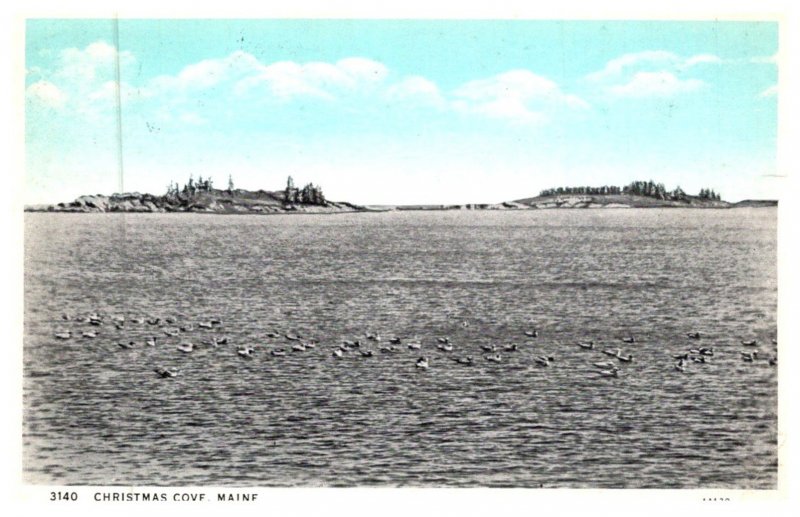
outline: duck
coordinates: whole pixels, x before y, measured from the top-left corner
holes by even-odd
[[[300,337],[296,334],[290,333],[286,333],[285,336],[286,339],[292,341],[296,341],[300,339]]]
[[[437,340],[437,342],[442,344],[446,344],[450,342],[449,337],[438,337]]]
[[[377,333],[367,333],[366,335],[366,339],[374,341],[379,342],[382,340],[381,336]]]
[[[757,359],[758,354],[757,350],[752,352],[741,352],[742,359],[746,362],[752,362],[756,359]]]
[[[633,360],[633,356],[630,354],[626,355],[628,356],[617,355],[616,357],[619,361],[624,362],[632,362]]]
[[[514,351],[518,351],[518,345],[515,343],[507,345],[504,347],[504,351],[510,352]]]
[[[297,343],[292,346],[292,350],[295,351],[304,351],[306,350],[306,346],[302,343]]]
[[[600,376],[605,377],[619,377],[619,370],[617,369],[613,369],[609,370],[602,370],[598,372]]]
[[[186,353],[192,352],[194,349],[194,344],[190,342],[186,342],[178,345],[177,348],[180,351]]]
[[[315,347],[316,346],[314,341],[306,341],[302,343],[304,345],[306,349],[314,349]]]
[[[176,321],[177,320],[173,317],[166,317],[164,321],[168,324],[174,324]]]
[[[528,330],[524,331],[524,335],[528,336],[529,337],[534,337],[532,338],[538,337],[538,330],[536,329],[532,329],[534,330]]]
[[[96,318],[91,318],[90,316],[89,320],[89,324],[95,326],[99,326],[103,324],[102,319]]]
[[[122,348],[125,349],[130,349],[134,347],[135,345],[136,344],[132,341],[130,341],[126,344],[127,343],[118,342],[117,345]]]
[[[145,321],[150,325],[159,325],[161,321],[160,318],[149,318]]]
[[[496,345],[492,344],[490,345],[481,345],[481,349],[484,351],[489,352],[496,352],[497,348]]]
[[[606,361],[604,362],[597,362],[593,363],[593,365],[599,368],[606,368],[613,369],[617,368],[616,364],[611,362],[612,361]]]
[[[158,367],[153,371],[163,378],[172,378],[177,376],[179,372],[175,367],[168,368]]]
[[[628,336],[621,338],[621,340],[626,343],[634,343],[635,341],[635,340],[634,336]]]
[[[237,350],[237,354],[242,357],[245,358],[252,358],[253,354],[255,353],[255,349],[252,347],[244,347]]]
[[[452,358],[453,361],[459,364],[463,365],[472,366],[473,364],[473,359],[470,355],[465,357],[460,357]]]
[[[681,372],[685,372],[685,361],[682,359],[677,362],[674,367],[677,371]]]
[[[190,325],[187,326],[183,325],[185,326],[180,326],[178,330],[181,332],[191,332],[195,329]]]
[[[401,338],[397,337],[392,337],[394,338],[389,339],[389,343],[393,345],[400,345],[401,343]]]
[[[777,345],[778,343],[777,338],[773,338],[771,341],[773,345]]]
[[[616,350],[608,349],[602,351],[603,354],[614,357],[618,357],[621,353],[621,349],[617,348]]]
[[[340,348],[336,348],[338,349],[334,349],[332,353],[332,356],[336,358],[340,358],[343,357],[343,350]]]
[[[691,360],[696,363],[705,363],[706,361],[706,357],[701,355],[702,356],[691,356]]]
[[[208,322],[199,322],[198,325],[199,328],[207,329],[211,329],[213,327],[212,323]]]
[[[210,324],[215,325],[221,325],[222,323],[221,319],[219,318],[211,318],[209,321]]]
[[[131,322],[135,324],[140,324],[144,323],[144,318],[138,317],[133,317],[135,318],[131,318]]]
[[[543,366],[545,367],[550,366],[551,361],[555,360],[554,359],[553,357],[539,356],[534,359],[534,360],[538,365]]]
[[[453,350],[453,346],[451,344],[447,343],[439,343],[437,346],[438,349],[447,352],[449,352]]]
[[[741,341],[741,344],[745,346],[755,346],[757,345],[757,341],[754,339],[752,340],[745,340]]]
[[[687,337],[691,339],[700,339],[701,336],[699,332],[695,331],[696,332],[690,332],[686,334]]]
[[[156,346],[157,342],[157,337],[151,337],[146,341],[146,345],[151,346]]]
[[[689,354],[688,352],[686,353],[674,355],[673,356],[674,359],[687,360],[689,359]]]
[[[418,359],[415,364],[416,367],[422,369],[428,369],[429,367],[429,362],[427,358],[423,356]]]
[[[164,329],[163,331],[165,335],[172,337],[176,337],[180,334],[179,330],[175,329]]]
[[[286,353],[285,349],[281,348],[273,350],[270,352],[272,356],[276,356],[276,357],[280,356],[284,356],[287,354]]]
[[[393,346],[384,346],[380,347],[380,351],[383,353],[395,353],[399,351],[398,347],[391,345]]]
[[[699,351],[701,355],[706,356],[712,356],[714,355],[713,348],[700,347]]]
[[[276,338],[280,337],[280,334],[276,332],[272,331],[266,333],[266,337],[269,338]]]
[[[501,362],[501,358],[500,354],[496,353],[495,354],[489,355],[484,356],[485,360],[492,362],[497,362],[497,363]]]
[[[223,337],[219,338],[216,337],[213,339],[216,345],[226,344],[228,343],[228,339],[227,337]]]
[[[69,339],[73,336],[72,335],[71,331],[63,331],[55,333],[55,337],[58,339],[64,340]]]
[[[65,321],[69,321],[71,320],[71,316],[65,313],[60,317]]]
[[[411,342],[407,345],[409,349],[417,350],[421,349],[421,343],[417,341],[413,342]]]
[[[778,361],[777,356],[774,356],[768,359],[768,364],[771,366],[776,366]]]
[[[365,350],[361,350],[360,352],[363,357],[372,357],[374,354],[372,350],[367,349]]]
[[[97,333],[94,331],[85,331],[82,333],[82,337],[87,338],[93,339],[93,338],[97,337]]]
[[[588,341],[590,342],[580,342],[579,341],[578,346],[584,349],[594,349],[594,342],[592,341]]]

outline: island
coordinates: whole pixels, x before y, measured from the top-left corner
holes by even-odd
[[[71,202],[64,202],[52,205],[40,205],[26,206],[25,211],[42,212],[92,213],[97,212],[129,212],[152,213],[175,212],[230,214],[319,213],[319,214],[370,211],[370,208],[347,202],[337,202],[326,200],[321,188],[310,183],[302,188],[296,188],[290,175],[286,187],[279,191],[268,191],[262,190],[252,191],[235,188],[232,180],[229,176],[228,189],[215,189],[212,180],[200,177],[196,181],[192,176],[182,187],[172,181],[164,195],[155,195],[147,193],[118,193],[110,195],[83,195]]]
[[[625,186],[577,187],[559,187],[542,190],[538,196],[497,203],[485,203],[426,205],[360,205],[344,201],[334,202],[326,199],[320,187],[310,183],[301,188],[296,188],[290,175],[285,188],[277,191],[235,189],[230,176],[227,189],[214,188],[212,179],[192,178],[182,186],[171,182],[164,195],[142,194],[137,192],[106,195],[84,195],[71,202],[64,202],[53,205],[40,205],[26,206],[25,211],[86,213],[97,212],[181,212],[229,214],[330,213],[402,211],[415,210],[512,210],[622,208],[708,208],[713,209],[775,207],[777,200],[745,200],[734,203],[722,200],[720,194],[713,189],[702,188],[697,195],[686,194],[679,186],[668,191],[663,184],[652,181],[634,181]]]

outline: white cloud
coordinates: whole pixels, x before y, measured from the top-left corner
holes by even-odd
[[[489,78],[476,80],[466,83],[454,91],[456,100],[453,104],[454,108],[460,111],[478,113],[495,118],[503,118],[520,123],[541,123],[548,119],[546,113],[558,108],[585,109],[590,106],[580,97],[563,93],[555,82],[526,70],[513,70]]]
[[[61,109],[67,100],[67,95],[52,83],[45,80],[40,80],[28,86],[26,90],[26,97],[30,100],[42,106],[55,109]]]
[[[722,59],[715,55],[709,54],[700,54],[691,57],[687,59],[683,62],[682,67],[685,68],[691,67],[695,65],[702,64],[718,64],[722,63]]]
[[[409,76],[395,80],[385,64],[363,57],[349,57],[333,62],[305,62],[283,61],[264,63],[250,53],[238,50],[224,57],[206,59],[187,65],[173,74],[159,76],[138,84],[133,80],[116,81],[117,58],[123,73],[136,66],[136,58],[129,51],[118,52],[112,45],[98,40],[83,49],[70,48],[59,52],[59,68],[41,73],[48,80],[32,88],[28,94],[51,106],[68,106],[71,111],[98,120],[114,116],[113,108],[121,98],[124,111],[128,102],[143,102],[140,114],[164,122],[164,113],[170,113],[170,121],[196,125],[210,122],[216,116],[235,117],[237,109],[253,110],[260,101],[290,102],[302,98],[320,99],[329,102],[344,101],[351,110],[367,110],[397,103],[407,106],[472,114],[524,124],[543,123],[559,110],[580,110],[589,108],[588,103],[579,97],[563,92],[555,82],[527,70],[513,70],[494,76],[467,82],[446,94],[430,79],[420,76]]]
[[[77,85],[82,85],[111,80],[115,79],[118,65],[121,71],[132,70],[135,60],[133,54],[127,51],[118,52],[115,47],[103,41],[98,41],[90,44],[85,49],[69,48],[60,52],[59,59],[59,68],[54,75],[55,78]]]
[[[636,73],[630,81],[624,84],[610,87],[610,92],[617,96],[624,97],[668,97],[676,94],[685,93],[698,90],[706,84],[702,81],[697,79],[689,79],[681,80],[671,73],[664,71],[658,72],[642,72]]]
[[[778,64],[779,58],[779,53],[777,52],[770,56],[760,56],[751,58],[748,60],[750,63],[761,64]]]
[[[418,104],[438,107],[442,107],[445,102],[437,85],[433,82],[421,76],[410,76],[395,84],[386,89],[386,97],[388,101],[411,102]]]
[[[722,64],[723,60],[716,55],[705,53],[684,58],[672,52],[660,50],[626,54],[609,61],[602,70],[587,75],[585,79],[599,87],[608,94],[619,97],[665,97],[699,90],[706,85],[702,80],[694,78],[681,79],[675,74],[686,72],[695,66]]]
[[[290,61],[278,62],[258,67],[257,73],[241,79],[235,86],[234,91],[241,95],[262,87],[279,99],[286,100],[299,96],[308,96],[331,100],[342,94],[351,93],[365,93],[374,89],[375,85],[381,83],[388,74],[388,69],[381,63],[364,58],[353,57],[340,60],[335,63],[313,62],[302,64]]]
[[[591,81],[601,81],[616,77],[623,73],[626,69],[644,64],[651,64],[655,63],[664,64],[669,64],[674,63],[680,60],[676,54],[666,51],[641,51],[643,52],[625,54],[608,62],[602,70],[587,75],[586,78]]]
[[[769,87],[763,91],[759,94],[759,97],[776,97],[778,94],[778,85],[776,84]]]

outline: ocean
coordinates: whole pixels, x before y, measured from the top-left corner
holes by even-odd
[[[770,208],[720,210],[662,209],[398,212],[324,215],[78,214],[26,213],[25,236],[23,480],[32,484],[170,486],[360,486],[642,488],[777,488],[777,368],[767,360],[777,354],[777,210]],[[361,342],[336,357],[331,354],[344,340]],[[675,357],[692,349],[692,357],[681,372]],[[164,378],[154,370],[175,367],[177,376]],[[755,361],[743,361],[742,352],[759,351]],[[196,345],[188,354],[176,348],[187,341]],[[619,349],[626,362],[602,352]],[[449,341],[453,351],[440,350],[440,339]],[[428,369],[415,366],[420,356],[428,359]],[[80,319],[96,313],[96,326]],[[247,358],[237,352],[243,347],[254,348]],[[452,360],[472,356],[472,366]],[[592,340],[593,350],[577,346]],[[311,342],[302,352],[291,347]],[[499,352],[500,362],[485,359]]]

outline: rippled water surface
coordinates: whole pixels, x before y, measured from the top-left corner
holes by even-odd
[[[704,210],[652,209],[501,212],[418,212],[316,216],[229,216],[178,214],[25,214],[24,477],[29,483],[131,485],[345,486],[692,487],[775,488],[777,481],[777,369],[764,360],[776,353],[776,211],[772,209]],[[679,372],[672,356],[697,346],[713,348],[714,355]],[[360,340],[373,357],[350,351],[335,359],[330,352],[344,339]],[[619,378],[600,377],[594,362],[609,360],[619,364]],[[317,341],[314,349],[292,351],[286,332]],[[500,346],[501,362],[488,362],[481,345]],[[100,312],[104,323],[94,327],[73,317]],[[600,351],[619,348],[635,360],[624,363]],[[398,353],[381,353],[391,336],[403,338]],[[180,374],[162,379],[153,369],[176,366]],[[761,356],[755,362],[743,362],[740,352],[756,348]],[[454,351],[437,350],[437,338],[448,336]],[[250,360],[236,354],[242,344],[256,348]],[[135,317],[161,317],[160,325],[133,322]],[[223,322],[210,330],[197,326],[214,316]],[[197,344],[193,353],[182,353],[175,347],[187,341]],[[474,356],[474,366],[460,365],[450,358]],[[423,350],[409,350],[405,343],[418,336]],[[428,371],[414,366],[423,354],[431,361]],[[213,336],[228,337],[228,344],[204,345]],[[537,356],[554,357],[549,368],[537,365]],[[576,346],[581,340],[595,340],[595,351]],[[111,322],[115,315],[128,318],[119,330]],[[70,330],[74,337],[59,341],[54,333]],[[381,334],[381,343],[365,339],[367,331]],[[188,327],[176,338],[163,330]],[[700,341],[685,337],[692,329],[702,333]],[[80,337],[87,330],[97,330],[95,339]],[[535,327],[540,333],[535,339],[523,333]],[[278,347],[288,350],[285,356],[270,355]],[[514,342],[519,351],[501,351]],[[156,347],[144,342],[158,335]],[[757,347],[741,345],[756,338]]]

